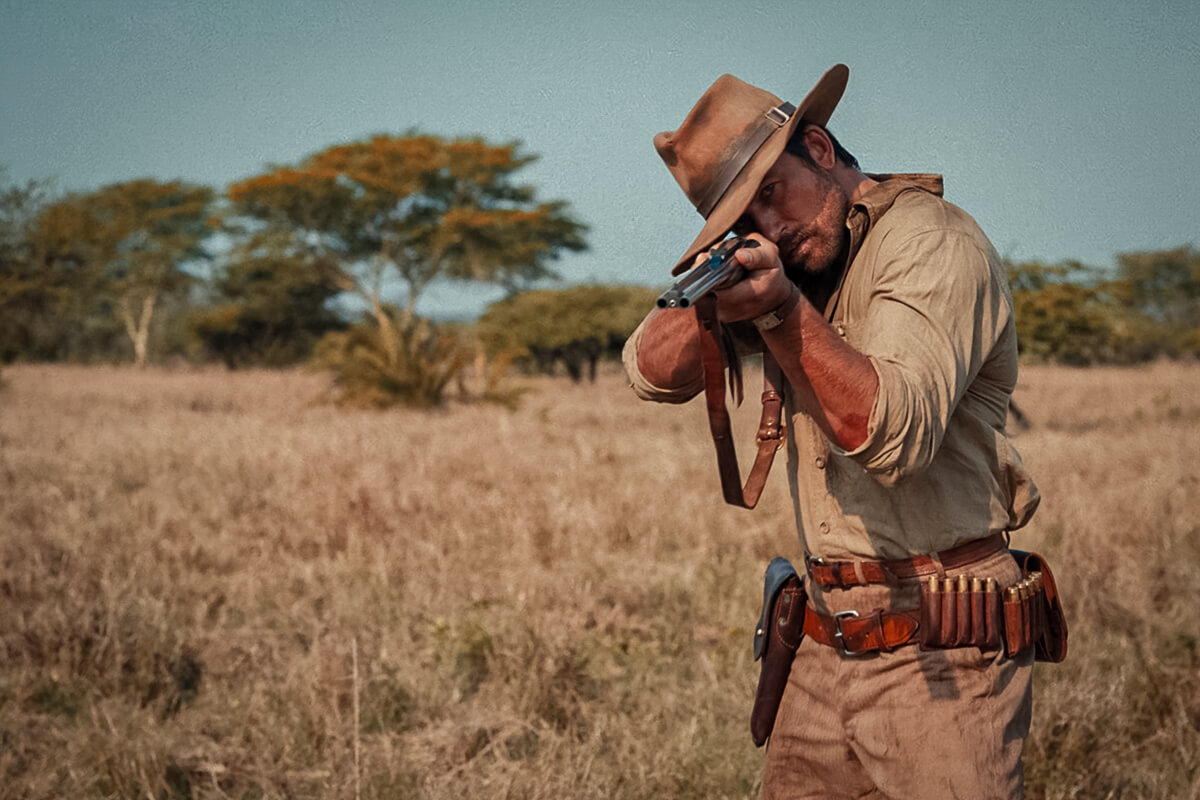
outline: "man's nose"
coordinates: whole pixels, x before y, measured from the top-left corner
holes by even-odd
[[[763,236],[772,242],[777,244],[783,232],[783,225],[778,215],[769,214],[759,216],[757,220],[758,224],[757,230]]]

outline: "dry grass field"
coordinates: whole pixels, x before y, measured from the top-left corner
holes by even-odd
[[[720,505],[712,451],[699,402],[680,408],[638,403],[611,368],[594,386],[531,379],[519,410],[461,404],[439,413],[351,411],[323,405],[324,377],[301,372],[164,371],[56,366],[5,367],[0,395],[0,798],[748,798],[756,795],[763,756],[750,742],[747,718],[756,677],[749,647],[765,563],[776,554],[798,557],[782,468],[776,469],[760,509],[748,513]],[[1045,553],[1054,565],[1073,628],[1068,661],[1037,667],[1034,732],[1025,749],[1030,798],[1200,798],[1200,367],[1163,364],[1137,369],[1026,368],[1016,397],[1033,423],[1016,441],[1045,496],[1041,510],[1013,544]],[[757,412],[739,412],[744,444]]]

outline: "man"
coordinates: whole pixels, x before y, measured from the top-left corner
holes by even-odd
[[[717,317],[779,363],[786,380],[788,480],[808,576],[807,636],[797,651],[768,744],[763,791],[764,798],[1010,798],[1022,795],[1021,748],[1030,723],[1032,655],[1027,648],[1012,658],[994,641],[936,647],[914,621],[928,577],[951,586],[962,575],[978,580],[976,587],[1013,585],[1022,575],[1006,546],[1006,533],[1028,522],[1039,495],[1005,433],[1007,408],[1017,377],[1017,351],[1011,299],[1002,262],[971,216],[940,198],[940,177],[867,175],[824,127],[844,92],[849,69],[839,64],[828,71],[797,107],[728,75],[716,80],[677,130],[655,136],[656,149],[706,223],[675,268],[676,275],[731,231],[759,243],[735,252],[745,277],[717,291]],[[626,369],[636,393],[644,399],[683,403],[703,389],[699,327],[692,310],[660,309],[649,314],[625,346]]]

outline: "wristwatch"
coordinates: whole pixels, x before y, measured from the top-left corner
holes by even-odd
[[[774,309],[752,320],[758,330],[763,331],[771,330],[779,326],[798,304],[801,297],[799,289],[793,286],[791,293],[781,304]]]

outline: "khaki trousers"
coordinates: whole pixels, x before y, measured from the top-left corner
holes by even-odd
[[[852,798],[1010,800],[1023,797],[1022,746],[1030,728],[1032,652],[1015,659],[973,647],[923,651],[915,643],[893,651],[854,658],[845,656],[840,651],[805,638],[797,653],[767,749],[762,800],[785,800]],[[828,613],[854,608],[864,614],[876,608],[916,608],[919,604],[919,583],[912,581],[900,586],[872,586],[826,591],[810,586],[810,604]],[[1019,570],[1006,552],[948,573],[997,578],[1003,588],[1019,578]]]

